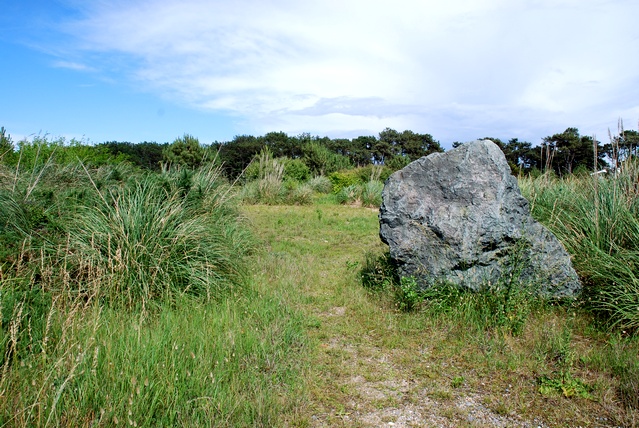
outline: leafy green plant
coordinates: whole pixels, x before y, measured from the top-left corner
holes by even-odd
[[[397,307],[402,311],[407,312],[412,311],[419,302],[423,300],[423,295],[420,291],[417,281],[414,277],[401,277],[399,283],[394,288],[394,294]]]
[[[205,157],[205,151],[200,144],[198,139],[189,134],[184,134],[183,136],[175,139],[173,143],[163,149],[163,157],[166,162],[172,165],[186,167],[184,168],[195,169],[203,164]]]
[[[292,190],[288,192],[287,203],[295,205],[308,205],[312,204],[313,200],[313,196],[314,192],[312,187],[306,183],[301,185],[296,185]]]
[[[563,372],[553,376],[543,376],[539,378],[539,392],[544,395],[549,395],[560,394],[567,398],[576,397],[588,399],[592,399],[593,398],[591,394],[592,388],[579,378],[575,378],[568,372]]]
[[[454,388],[458,388],[464,385],[465,379],[463,376],[457,376],[453,378],[451,382],[451,386]]]
[[[334,193],[339,194],[342,189],[360,184],[364,182],[360,176],[358,170],[353,169],[349,170],[342,170],[329,174],[328,177],[332,184]]]
[[[350,185],[346,187],[341,188],[341,190],[337,193],[336,198],[339,203],[344,204],[354,203],[359,200],[361,195],[362,189],[361,185],[356,184]]]
[[[302,146],[303,158],[304,163],[308,166],[312,174],[317,175],[327,175],[337,171],[349,168],[351,165],[349,158],[333,152],[325,146],[316,141],[310,141]]]
[[[389,286],[399,281],[396,266],[391,257],[388,251],[380,255],[369,252],[365,253],[365,260],[361,269],[360,274],[362,285],[369,290],[378,291],[384,290]]]
[[[308,180],[310,176],[310,168],[300,159],[282,158],[285,159],[284,164],[284,179],[289,180],[300,182],[304,182]]]

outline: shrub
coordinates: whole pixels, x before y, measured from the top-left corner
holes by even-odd
[[[316,141],[312,141],[302,146],[303,160],[313,174],[318,175],[324,175],[333,173],[333,172],[345,169],[351,166],[349,158],[333,152],[323,145]]]
[[[357,169],[359,175],[363,182],[372,181],[379,181],[383,183],[386,181],[393,172],[393,170],[387,166],[383,165],[366,165],[368,166],[361,167]]]
[[[176,138],[172,144],[163,149],[163,157],[166,162],[173,165],[185,167],[191,169],[195,169],[202,165],[205,157],[205,150],[200,144],[198,139],[188,134],[184,134],[182,137]]]
[[[358,170],[354,169],[350,170],[344,170],[336,172],[331,173],[328,177],[331,182],[333,187],[332,191],[337,195],[343,188],[360,184],[365,182],[360,178]]]
[[[299,182],[303,182],[309,179],[310,175],[310,169],[303,161],[299,159],[279,158],[283,160],[284,166],[284,179],[291,180]]]
[[[295,186],[295,188],[288,192],[287,201],[289,204],[300,205],[310,205],[313,201],[313,189],[310,185],[306,184]]]

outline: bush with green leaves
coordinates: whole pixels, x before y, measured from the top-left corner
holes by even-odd
[[[375,208],[380,206],[382,202],[382,192],[384,185],[378,181],[370,181],[363,184],[356,184],[341,188],[341,189],[336,195],[337,202],[343,204],[356,204],[358,203],[365,207]]]
[[[284,180],[290,180],[300,182],[304,182],[308,180],[310,176],[310,168],[300,159],[282,158],[285,159],[284,164]]]
[[[334,193],[338,195],[343,188],[356,185],[361,184],[365,182],[361,177],[357,169],[351,169],[349,170],[342,170],[329,174],[328,177],[332,184]]]
[[[303,145],[302,150],[303,154],[302,158],[304,162],[309,168],[312,174],[317,175],[327,175],[337,171],[351,167],[351,163],[348,157],[332,152],[330,149],[316,141],[312,141]]]
[[[297,182],[294,182],[295,184],[294,188],[288,192],[286,200],[287,204],[298,205],[308,205],[312,204],[313,200],[314,188],[307,183],[303,184],[297,184]]]
[[[341,188],[340,190],[336,195],[336,200],[341,204],[352,204],[359,200],[361,195],[362,186],[358,184],[354,184]]]
[[[399,283],[394,288],[395,301],[398,308],[402,311],[407,312],[412,311],[419,302],[423,300],[423,294],[419,287],[415,278],[413,277],[401,277]]]
[[[0,127],[0,164],[13,164],[14,160],[14,151],[15,149],[10,135],[6,131],[4,127]]]
[[[360,178],[362,182],[373,181],[381,181],[383,184],[393,172],[393,170],[388,167],[384,165],[374,165],[369,165],[363,166],[355,169]]]

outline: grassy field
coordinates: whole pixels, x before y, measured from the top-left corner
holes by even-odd
[[[424,298],[406,281],[397,281],[383,262],[388,249],[379,241],[378,209],[366,208],[365,187],[344,188],[354,195],[332,193],[327,178],[296,187],[274,177],[252,189],[267,194],[266,205],[253,205],[243,189],[233,189],[213,164],[194,171],[179,169],[148,173],[120,164],[86,168],[82,163],[43,161],[37,151],[30,168],[0,166],[0,427],[51,426],[296,426],[632,426],[639,426],[639,345],[636,308],[637,212],[637,170],[625,181],[595,181],[581,176],[559,181],[548,177],[521,182],[535,213],[563,239],[590,293],[576,305],[550,305],[515,294],[467,293],[445,288]],[[371,181],[370,193],[379,196],[379,183]],[[237,205],[235,192],[246,204]]]
[[[256,241],[227,197],[229,190],[213,167],[190,174],[169,172],[155,175],[114,176],[115,169],[88,171],[79,166],[42,168],[40,173],[18,174],[9,169],[0,169],[1,251],[0,282],[0,426],[251,426],[278,426],[282,416],[297,408],[303,387],[300,376],[306,351],[305,319],[282,298],[277,287],[268,288],[252,280],[250,259],[256,251]]]
[[[283,422],[292,426],[380,426],[391,423],[402,426],[635,426],[638,422],[636,410],[624,406],[619,396],[620,377],[616,376],[615,365],[635,358],[639,350],[637,341],[598,332],[592,328],[589,317],[574,307],[543,307],[530,314],[521,334],[515,335],[498,328],[486,328],[463,319],[459,312],[434,313],[424,304],[407,313],[398,310],[390,294],[367,291],[362,285],[359,275],[368,253],[383,254],[386,249],[378,240],[377,210],[344,206],[316,205],[307,207],[247,206],[243,210],[264,245],[256,259],[256,282],[280,294],[293,310],[302,314],[308,335],[307,356],[301,372],[304,397]]]

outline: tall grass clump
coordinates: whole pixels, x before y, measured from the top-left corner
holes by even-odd
[[[327,194],[332,191],[332,184],[329,178],[325,176],[318,176],[309,180],[307,183],[313,190],[318,193]]]
[[[362,190],[360,197],[363,206],[368,207],[380,207],[382,202],[382,193],[384,186],[382,182],[374,180],[368,182],[363,185]]]
[[[238,226],[234,212],[227,207],[228,189],[223,186],[213,187],[214,180],[201,171],[193,177],[187,178],[179,173],[173,177],[160,177],[145,175],[121,189],[95,190],[99,196],[96,205],[81,207],[69,222],[68,246],[73,255],[74,267],[81,293],[131,306],[146,305],[154,301],[174,300],[179,295],[186,294],[212,297],[240,282],[243,270],[241,260],[251,243]],[[208,169],[208,174],[215,176],[220,171]]]
[[[584,284],[584,299],[587,306],[602,318],[609,327],[636,332],[639,328],[639,166],[636,161],[627,161],[620,170],[606,177],[583,175],[557,179],[546,176],[522,179],[521,184],[522,191],[530,200],[533,215],[551,229],[572,256],[573,263]]]
[[[341,188],[336,194],[337,201],[342,204],[360,204],[365,207],[375,208],[380,206],[382,202],[382,192],[384,184],[379,181],[374,180],[363,183],[349,185]]]
[[[239,194],[242,201],[251,204],[261,203],[270,205],[281,203],[286,194],[286,189],[284,185],[284,178],[285,166],[284,162],[274,158],[268,148],[265,148],[256,156],[245,172],[245,177],[248,181],[244,185]]]

